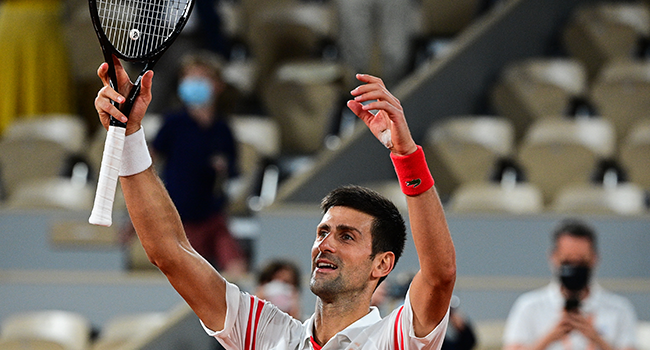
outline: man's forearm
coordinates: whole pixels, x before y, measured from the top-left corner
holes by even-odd
[[[442,207],[434,187],[417,196],[407,196],[411,231],[420,264],[420,270],[413,280],[410,291],[411,303],[414,313],[414,331],[417,336],[425,336],[438,325],[448,311],[450,299],[453,291],[456,275],[455,252]]]
[[[430,190],[418,196],[413,197],[407,196],[410,225],[415,246],[418,252],[418,258],[420,263],[420,267],[425,276],[430,279],[440,279],[444,281],[455,278],[456,265],[455,250],[441,203],[434,186]]]
[[[135,229],[146,252],[151,261],[158,266],[161,262],[170,252],[169,245],[176,245],[186,240],[180,218],[162,182],[156,174],[154,169],[151,167],[136,175],[120,178],[121,186],[125,199],[130,217]]]
[[[225,294],[226,290],[226,282],[215,269],[192,248],[186,237],[180,217],[162,182],[156,174],[155,170],[151,167],[143,172],[135,175],[121,178],[121,183],[130,216],[137,233],[148,257],[166,276],[171,284],[179,293],[209,329],[218,330],[223,328],[226,310]]]

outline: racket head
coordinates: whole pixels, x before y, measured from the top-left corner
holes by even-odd
[[[89,9],[94,28],[106,57],[108,52],[123,60],[133,62],[141,62],[157,60],[179,35],[187,22],[194,5],[194,0],[89,0]]]

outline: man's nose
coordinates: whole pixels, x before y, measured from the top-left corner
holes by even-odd
[[[334,239],[332,233],[329,233],[324,237],[317,243],[318,245],[318,250],[321,252],[333,252],[335,249],[333,242]]]

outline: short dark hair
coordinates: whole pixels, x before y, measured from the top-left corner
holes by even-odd
[[[339,206],[351,208],[372,216],[374,218],[371,227],[372,245],[371,258],[373,258],[376,254],[389,251],[395,254],[395,265],[403,252],[406,239],[406,226],[403,217],[395,205],[388,199],[371,189],[354,185],[348,185],[336,189],[330,192],[321,202],[321,208],[324,213],[332,207]],[[385,277],[379,280],[378,286],[382,282]]]
[[[294,278],[294,287],[299,290],[301,289],[300,282],[301,276],[299,267],[293,262],[288,260],[279,259],[268,262],[260,272],[258,278],[258,285],[262,285],[273,281],[274,277],[276,273],[282,270],[289,270],[292,274]]]
[[[199,66],[207,68],[215,79],[219,81],[223,81],[223,73],[224,63],[222,58],[218,55],[212,52],[205,50],[200,50],[195,52],[185,54],[181,57],[179,73],[182,76],[190,67]]]
[[[573,218],[569,218],[561,221],[556,227],[552,235],[552,247],[554,252],[557,248],[557,244],[560,238],[564,236],[568,236],[587,239],[590,242],[593,252],[597,253],[597,237],[594,229],[584,221]]]

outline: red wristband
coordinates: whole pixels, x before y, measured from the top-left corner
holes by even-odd
[[[405,156],[398,156],[392,153],[391,154],[391,158],[403,193],[410,196],[416,196],[430,189],[434,184],[434,180],[428,167],[422,147],[418,145],[415,152]]]

